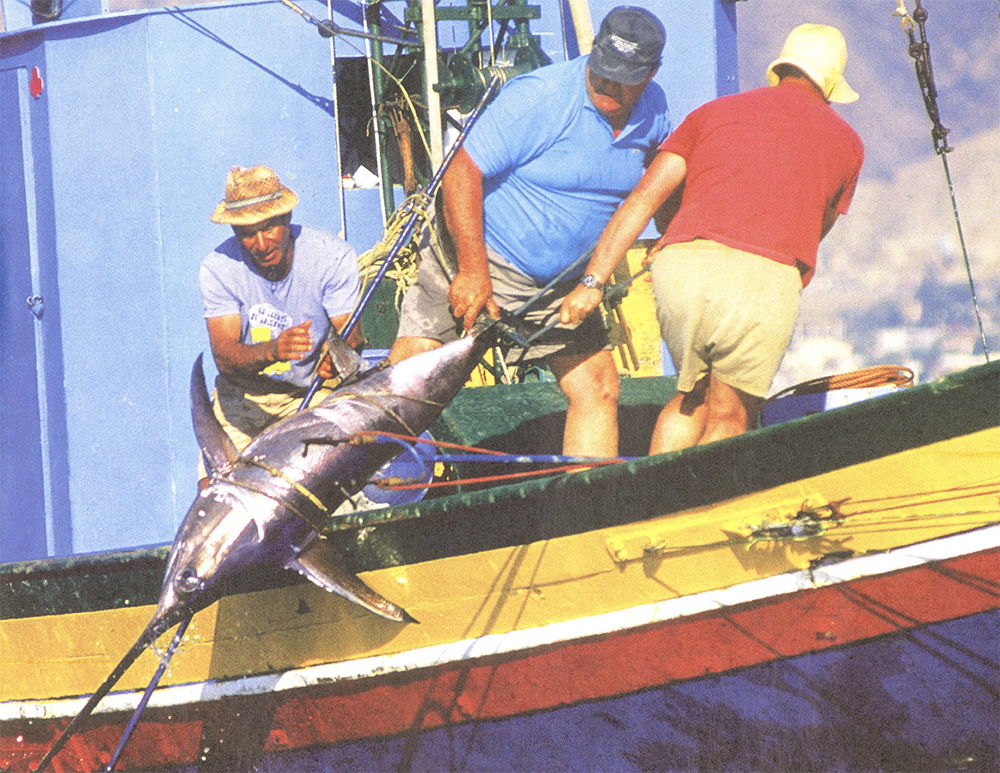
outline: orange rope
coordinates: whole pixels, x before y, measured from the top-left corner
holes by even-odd
[[[766,402],[770,402],[781,397],[792,395],[814,394],[838,389],[861,388],[870,388],[890,384],[900,387],[913,386],[914,374],[910,368],[896,365],[879,365],[845,373],[812,379],[787,388],[770,397]]]
[[[902,494],[890,495],[867,500],[849,499],[851,505],[868,505],[892,500],[907,499],[961,492],[975,492],[981,489],[986,489],[986,491],[980,491],[981,495],[992,493],[992,489],[997,488],[997,493],[1000,493],[1000,481],[991,481],[969,484],[948,488]]]
[[[936,499],[925,499],[888,506],[875,507],[870,509],[841,513],[845,517],[883,512],[955,501],[992,495],[1000,494],[1000,487],[992,488],[997,484],[984,484],[984,487],[990,487],[982,491],[972,491],[968,493],[956,494]],[[930,492],[913,496],[927,496],[938,493],[944,494],[963,489],[949,489],[938,492]],[[851,502],[855,506],[864,502]],[[898,499],[903,497],[892,497]],[[874,502],[879,500],[870,500]]]
[[[376,431],[359,431],[353,436],[360,442],[376,442],[378,437],[385,437],[406,442],[431,444],[437,447],[501,456],[508,456],[506,452],[470,446],[455,444],[390,432]]]
[[[611,458],[605,460],[597,459],[587,462],[536,470],[473,478],[465,478],[453,481],[437,481],[426,483],[397,483],[397,479],[387,478],[371,481],[381,489],[397,491],[434,488],[510,480],[520,478],[578,471],[600,466],[622,462],[621,458]],[[379,436],[406,442],[419,442],[453,450],[460,450],[487,455],[510,456],[506,452],[433,440],[397,433],[378,431],[362,431],[354,434],[352,442],[375,442]]]
[[[501,475],[459,479],[454,481],[437,481],[429,483],[403,484],[396,483],[389,479],[373,481],[379,488],[393,491],[428,488],[434,488],[472,484],[498,482],[520,478],[586,470],[596,466],[602,466],[616,463],[621,460],[596,460],[585,464],[577,464],[531,471],[525,471]]]

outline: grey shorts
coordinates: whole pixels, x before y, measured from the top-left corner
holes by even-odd
[[[754,396],[766,397],[790,341],[796,323],[802,284],[798,269],[755,254],[741,251],[707,239],[665,246],[655,254],[651,272],[660,328],[678,375],[677,390],[689,393],[698,379],[711,372],[726,384]]]
[[[434,251],[427,247],[425,237],[420,253],[420,265],[417,280],[408,288],[401,307],[398,337],[421,337],[446,343],[461,337],[463,321],[452,316],[447,296],[450,283]],[[600,313],[595,311],[576,327],[559,325],[544,335],[526,353],[521,349],[513,349],[505,355],[509,362],[547,357],[553,355],[588,355],[610,348],[610,340]],[[538,293],[542,286],[521,272],[487,244],[487,252],[494,299],[501,308],[512,312]],[[577,278],[555,286],[524,315],[530,324],[526,332],[530,333],[558,318],[563,299],[578,283]],[[450,244],[441,244],[441,255],[450,255]],[[441,240],[447,242],[446,233]]]

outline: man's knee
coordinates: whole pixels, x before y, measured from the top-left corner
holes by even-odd
[[[713,376],[708,395],[709,420],[710,424],[728,424],[737,426],[745,430],[753,422],[763,403],[763,398],[752,395],[728,384]]]
[[[559,381],[561,387],[572,406],[583,405],[606,408],[617,405],[620,389],[618,375],[610,352],[600,352],[580,362],[576,367],[569,370]]]

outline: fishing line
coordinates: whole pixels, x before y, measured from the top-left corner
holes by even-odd
[[[927,112],[933,124],[932,134],[935,150],[942,160],[960,244],[968,278],[973,305],[986,361],[990,361],[989,352],[970,262],[959,215],[947,154],[954,149],[947,144],[947,135],[950,130],[944,127],[940,119],[930,55],[930,47],[926,37],[925,23],[929,15],[921,5],[921,0],[915,0],[916,5],[912,18],[907,12],[904,0],[898,0],[898,6],[893,15],[900,16],[903,29],[909,40],[908,54],[913,58],[919,87],[922,94]],[[919,43],[914,33],[919,28]]]

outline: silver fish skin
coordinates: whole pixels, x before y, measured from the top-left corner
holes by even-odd
[[[222,596],[239,591],[244,578],[263,567],[283,567],[296,570],[321,587],[341,595],[391,620],[413,621],[406,611],[378,595],[347,570],[319,530],[343,501],[361,490],[378,470],[403,450],[395,443],[350,443],[361,432],[391,432],[417,436],[429,427],[461,388],[494,338],[487,327],[464,338],[383,369],[370,370],[341,387],[316,406],[283,419],[255,438],[241,454],[221,447],[221,427],[204,425],[214,421],[198,362],[192,375],[192,400],[196,429],[206,460],[229,459],[221,468],[212,470],[212,481],[194,500],[176,536],[170,554],[158,606],[150,625],[164,631],[163,623],[194,614]]]

